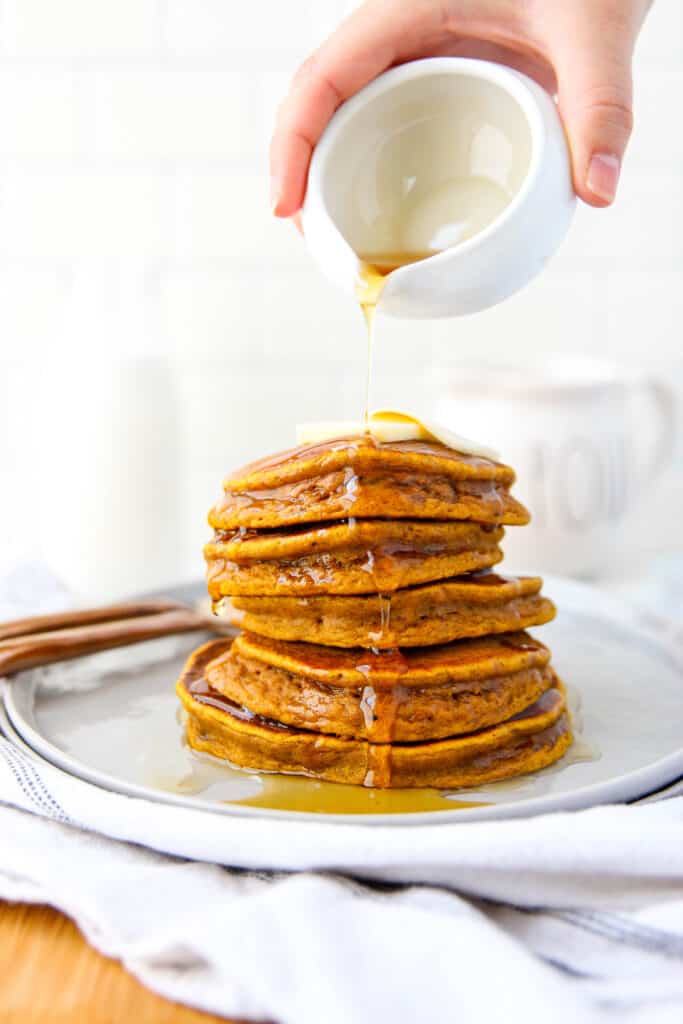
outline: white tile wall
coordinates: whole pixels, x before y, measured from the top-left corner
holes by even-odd
[[[183,356],[190,355],[197,359],[217,357],[225,353],[228,358],[248,359],[252,353],[258,358],[258,333],[260,326],[258,318],[250,319],[250,295],[242,277],[233,276],[221,271],[169,269],[162,280],[162,307],[165,316],[164,331],[172,352]]]
[[[638,41],[636,54],[639,67],[669,66],[681,68],[681,49],[683,37],[683,5],[675,0],[654,0],[655,6],[646,20]]]
[[[620,189],[620,203],[591,217],[591,211],[582,211],[589,216],[583,218],[587,251],[590,255],[589,266],[606,271],[615,270],[668,271],[683,268],[683,193],[681,189],[681,171],[677,170],[675,161],[663,162],[660,166],[646,171],[630,165],[626,167]],[[576,250],[577,239],[569,238],[566,252],[575,263],[580,255]],[[600,223],[589,244],[590,221],[599,219]],[[679,163],[683,169],[683,157]]]
[[[355,414],[363,402],[364,340],[358,312],[318,274],[293,227],[273,221],[268,210],[267,147],[275,110],[299,61],[355,5],[349,0],[268,0],[244,5],[232,0],[121,0],[106,4],[82,0],[0,0],[0,474],[0,558],[35,549],[40,525],[56,496],[42,494],[41,439],[59,419],[65,375],[52,379],[48,364],[57,355],[74,378],[63,397],[73,425],[81,415],[85,432],[97,406],[88,390],[94,366],[100,390],[108,362],[152,357],[165,362],[175,386],[141,391],[136,400],[160,405],[160,422],[173,425],[163,457],[176,469],[180,535],[169,547],[159,582],[199,572],[205,513],[227,468],[260,453],[291,443],[296,420]],[[618,205],[607,213],[580,209],[571,235],[543,276],[500,308],[457,322],[379,324],[374,392],[377,404],[405,404],[428,394],[430,366],[473,356],[500,358],[573,350],[646,365],[680,386],[683,307],[683,4],[678,0],[656,0],[637,50],[636,125]],[[106,430],[93,433],[95,450],[73,446],[62,452],[66,479],[90,475]],[[103,532],[112,509],[145,509],[136,488],[102,510]],[[126,577],[120,551],[111,586],[136,585],[135,564]],[[132,479],[109,446],[104,462],[123,482]],[[136,482],[154,446],[135,453]],[[75,502],[67,487],[57,498],[62,503]]]
[[[683,56],[679,56],[678,62],[674,64],[666,60],[636,64],[634,76],[634,90],[635,131],[628,154],[629,165],[639,168],[643,167],[657,170],[667,165],[678,168],[683,160],[683,134],[679,129],[681,117],[681,97],[683,93]],[[683,30],[679,30],[678,43],[679,51],[683,51]],[[665,5],[670,1],[664,0]]]
[[[160,253],[167,252],[172,234],[172,226],[168,214],[170,206],[170,180],[148,169],[86,169],[82,167],[20,168],[15,165],[3,175],[0,199],[0,258],[6,263],[19,263],[24,266],[99,266],[103,271],[112,264],[134,265],[140,268],[158,263]]]
[[[535,280],[522,292],[512,297],[507,302],[482,313],[447,325],[459,356],[474,352],[489,359],[514,360],[515,354],[540,356],[549,351],[589,354],[599,352],[604,345],[606,314],[603,298],[602,276],[590,270],[548,272],[546,276]]]
[[[5,378],[12,354],[24,353],[39,357],[53,343],[61,344],[69,317],[73,285],[73,274],[70,270],[57,267],[47,268],[5,265],[0,276],[0,306],[2,325],[2,348],[4,359],[0,366],[0,378]],[[5,423],[4,431],[18,428],[19,424],[12,421]]]
[[[662,370],[677,363],[683,364],[683,345],[675,343],[677,337],[680,343],[683,320],[683,290],[680,270],[662,271],[611,272],[607,278],[606,306],[607,310],[607,349],[612,358],[624,358],[636,363],[642,360],[645,352],[650,366]]]
[[[258,3],[238,4],[223,0],[168,0],[165,35],[168,50],[175,56],[230,55],[240,62],[246,61],[248,66],[270,64],[284,54],[286,63],[293,53],[305,57],[308,47],[315,43],[308,29],[308,5],[285,3],[280,0],[262,0]]]
[[[245,269],[250,271],[267,265],[269,277],[273,268],[309,268],[310,261],[301,237],[291,226],[274,223],[269,209],[269,184],[264,165],[260,163],[252,169],[231,171],[227,181],[225,169],[199,171],[195,168],[179,170],[173,175],[170,183],[173,206],[170,219],[173,241],[172,258],[174,265],[189,269],[200,267],[236,272]]]
[[[155,55],[158,51],[162,26],[160,21],[161,5],[160,0],[118,0],[114,3],[94,3],[90,0],[62,0],[58,3],[51,3],[46,0],[18,0],[3,4],[2,34],[4,55],[16,58],[41,58],[45,60],[78,57],[109,57],[113,55],[126,58]]]
[[[4,61],[0,69],[0,153],[3,157],[19,161],[35,158],[45,161],[56,158],[75,159],[84,143],[84,111],[78,73],[68,67],[14,65]]]
[[[89,83],[93,99],[92,150],[94,157],[106,161],[138,164],[142,162],[196,162],[218,160],[245,160],[257,153],[255,122],[255,85],[246,73],[228,70],[174,67],[136,69],[94,70]]]

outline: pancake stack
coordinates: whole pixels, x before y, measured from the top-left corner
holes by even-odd
[[[556,612],[536,577],[505,577],[491,570],[502,558],[503,527],[528,523],[528,511],[510,495],[514,470],[486,458],[464,455],[438,443],[411,441],[385,443],[365,435],[296,448],[249,465],[225,481],[223,497],[209,514],[215,536],[205,549],[210,597],[241,628],[236,638],[210,641],[191,655],[176,689],[187,712],[187,740],[196,749],[250,769],[306,775],[330,781],[377,787],[469,787],[537,770],[561,757],[572,741],[563,688],[550,663],[550,651],[524,630],[550,621]]]

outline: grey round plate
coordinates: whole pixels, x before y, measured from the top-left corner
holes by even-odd
[[[183,743],[174,684],[186,655],[199,642],[197,636],[161,640],[24,673],[5,685],[4,706],[13,730],[37,755],[70,773],[108,790],[235,815],[320,819],[371,824],[415,824],[522,816],[639,798],[683,775],[680,717],[683,704],[683,674],[674,653],[659,640],[639,628],[632,611],[590,587],[559,578],[547,578],[544,591],[558,604],[558,618],[538,634],[552,649],[554,663],[572,698],[578,740],[573,750],[556,765],[528,777],[451,794],[431,810],[408,811],[413,797],[353,787],[337,787],[307,779],[293,779],[276,801],[267,795],[279,777],[238,770],[192,753]],[[351,813],[338,813],[338,791],[352,789]]]

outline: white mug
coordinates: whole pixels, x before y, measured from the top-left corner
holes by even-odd
[[[530,366],[459,366],[437,371],[431,387],[436,387],[435,417],[445,425],[492,445],[517,472],[516,496],[529,508],[533,519],[528,527],[507,529],[504,545],[507,565],[589,578],[611,567],[624,552],[626,526],[640,495],[668,464],[675,441],[675,398],[664,382],[616,366],[578,358],[557,358]]]

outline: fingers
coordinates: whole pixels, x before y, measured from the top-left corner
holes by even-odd
[[[506,61],[528,72],[550,90],[557,81],[558,100],[569,137],[575,192],[593,206],[608,206],[615,197],[622,161],[632,128],[631,58],[637,32],[651,0],[571,0],[546,0],[523,7],[513,1],[459,0],[454,15],[453,4],[431,0],[366,0],[300,69],[279,112],[271,146],[271,200],[274,214],[288,218],[300,209],[304,199],[308,169],[313,149],[337,107],[388,67],[418,57],[465,52],[491,58],[501,45],[507,50]]]
[[[278,114],[270,152],[272,209],[277,216],[288,217],[300,210],[304,197],[308,168],[313,149],[333,113],[341,103],[394,63],[426,53],[440,45],[446,33],[439,5],[425,0],[413,0],[401,5],[380,0],[372,0],[355,11],[300,69]]]
[[[484,39],[464,35],[448,39],[442,47],[433,56],[448,56],[472,58],[498,63],[518,71],[533,79],[552,95],[557,93],[557,82],[554,69],[547,59],[529,46],[524,46],[521,40],[516,45],[512,40],[508,40],[506,45]]]
[[[629,64],[614,68],[607,83],[600,64],[591,68],[586,68],[583,77],[575,76],[569,86],[560,84],[559,100],[569,137],[575,190],[578,196],[592,206],[608,206],[615,198],[623,159],[633,126],[631,77]]]
[[[586,31],[589,26],[587,20],[567,31],[555,47],[553,55],[558,81],[558,101],[569,139],[575,191],[586,202],[593,206],[602,207],[610,205],[615,198],[623,158],[633,127],[631,62],[635,35],[630,25],[617,18],[602,25],[593,23],[590,37]]]

